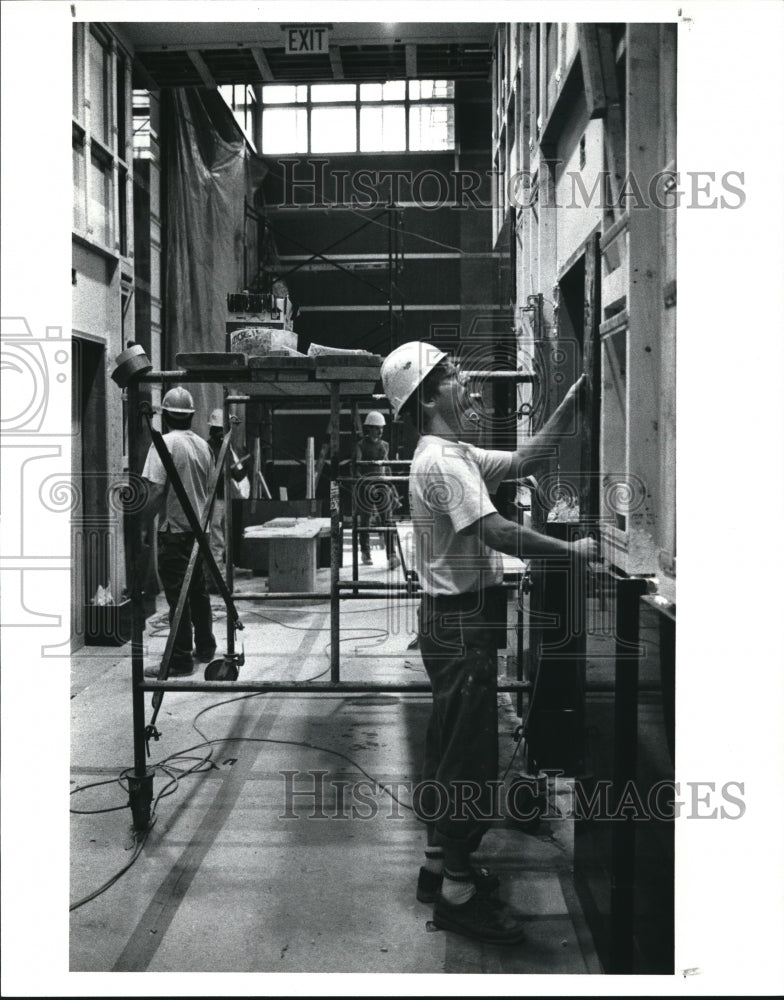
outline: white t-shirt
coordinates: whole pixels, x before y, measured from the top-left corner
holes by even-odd
[[[207,485],[214,462],[210,448],[206,441],[190,430],[174,430],[163,435],[163,439],[171,455],[187,495],[200,522],[207,504]],[[169,483],[164,510],[159,515],[158,530],[180,533],[193,531],[172,487]],[[143,477],[156,484],[165,485],[169,479],[155,447],[151,444],[142,473]]]
[[[470,592],[501,583],[503,579],[503,562],[501,554],[482,543],[476,534],[460,535],[460,531],[497,510],[489,497],[510,474],[514,453],[481,449],[466,443],[449,441],[436,435],[423,435],[418,442],[412,461],[410,475],[410,505],[415,543],[415,565],[423,590],[429,594],[453,594]]]

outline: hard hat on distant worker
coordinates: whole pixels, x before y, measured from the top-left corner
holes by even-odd
[[[216,427],[223,428],[223,412],[222,408],[215,408],[210,415],[208,423],[208,428]]]
[[[413,341],[403,344],[391,352],[383,361],[381,367],[381,377],[384,391],[391,404],[395,418],[416,389],[439,362],[447,356],[445,352],[426,342]]]
[[[180,386],[170,389],[163,398],[162,405],[162,409],[173,414],[193,414],[195,411],[193,399],[189,391]]]
[[[364,421],[364,426],[373,426],[384,427],[386,423],[385,419],[382,413],[378,411],[370,411],[367,415]]]

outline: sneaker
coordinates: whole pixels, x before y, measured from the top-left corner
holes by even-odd
[[[368,553],[362,553],[362,565],[372,565],[372,556]]]
[[[499,899],[476,892],[465,904],[455,905],[449,904],[439,893],[436,898],[433,911],[433,923],[437,928],[451,931],[482,942],[503,944],[519,942],[524,936],[525,928],[524,917]]]
[[[416,897],[421,903],[431,904],[435,902],[442,884],[443,878],[442,873],[433,873],[424,866],[420,868],[417,886]],[[500,879],[485,868],[471,868],[473,880],[479,894],[484,895],[490,895],[500,887]]]

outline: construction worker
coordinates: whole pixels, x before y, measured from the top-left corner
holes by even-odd
[[[220,475],[218,482],[210,529],[210,548],[219,567],[224,568],[226,559],[225,534],[225,496],[224,476]],[[243,461],[239,459],[234,449],[230,447],[230,472],[232,487],[231,498],[240,498],[249,496],[249,482]],[[223,408],[215,408],[210,415],[208,423],[208,444],[216,462],[224,439]],[[209,592],[217,592],[214,582],[210,581],[208,585]],[[244,484],[244,491],[240,484]]]
[[[396,542],[393,530],[392,514],[400,502],[393,484],[384,482],[379,476],[390,476],[390,468],[386,465],[371,464],[388,460],[389,446],[382,436],[386,420],[380,411],[370,411],[364,419],[364,435],[357,443],[355,451],[356,470],[359,478],[356,484],[355,501],[358,511],[359,538],[363,565],[373,565],[370,547],[371,519],[375,514],[382,529],[389,570],[394,570],[400,564],[396,552]]]
[[[500,515],[490,498],[503,481],[521,478],[540,459],[547,457],[573,419],[580,394],[580,381],[574,385],[544,428],[515,452],[489,451],[470,444],[480,422],[461,372],[445,352],[425,342],[409,342],[397,348],[383,362],[380,375],[394,414],[412,420],[420,434],[410,470],[410,502],[415,544],[415,563],[423,593],[419,614],[420,651],[432,686],[433,708],[425,740],[422,793],[415,805],[428,830],[424,867],[420,869],[416,898],[433,904],[433,924],[478,940],[499,943],[519,941],[523,934],[523,916],[497,898],[498,878],[472,864],[471,858],[497,809],[493,803],[493,784],[498,779],[497,647],[505,648],[506,598],[500,586],[503,578],[502,552],[516,557],[558,557],[580,569],[585,560],[596,556],[596,544],[588,538],[570,544],[538,533]]]
[[[142,473],[147,489],[147,497],[143,513],[150,534],[154,517],[158,513],[157,554],[158,573],[169,607],[169,622],[173,620],[195,538],[194,534],[155,448],[151,444]],[[174,387],[167,392],[162,400],[163,438],[197,518],[202,522],[207,502],[209,476],[215,464],[207,442],[190,429],[195,408],[191,394],[183,387]],[[216,643],[212,628],[212,613],[206,586],[201,554],[196,562],[170,662],[169,676],[186,676],[194,672],[193,650],[195,633],[195,654],[198,661],[209,662],[214,657]],[[159,667],[152,666],[144,670],[145,676],[157,676]]]

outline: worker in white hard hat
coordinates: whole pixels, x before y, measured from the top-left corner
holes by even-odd
[[[220,475],[218,482],[210,529],[210,546],[214,557],[219,567],[225,567],[226,557],[225,532],[225,495],[224,476]],[[250,493],[248,476],[245,465],[247,459],[241,460],[231,446],[227,460],[230,464],[231,499],[248,498]],[[217,461],[224,438],[224,417],[222,408],[215,408],[210,415],[208,423],[208,443],[215,460]],[[211,592],[218,592],[213,581],[209,581],[207,589]]]
[[[514,942],[523,936],[523,916],[496,897],[499,879],[471,861],[497,809],[493,807],[493,790],[498,778],[497,649],[506,647],[506,599],[504,594],[502,552],[522,558],[550,557],[584,566],[584,560],[596,557],[596,543],[586,538],[572,544],[537,533],[500,515],[491,498],[503,481],[520,478],[553,449],[573,422],[581,392],[578,380],[540,433],[515,452],[484,450],[469,443],[480,420],[461,370],[443,350],[425,342],[409,342],[397,348],[383,362],[380,375],[394,414],[412,420],[420,434],[410,469],[409,496],[415,544],[414,562],[423,593],[419,614],[419,646],[432,689],[433,709],[425,740],[422,793],[414,803],[428,830],[425,863],[418,876],[417,899],[433,904],[434,925],[483,941]],[[467,793],[472,807],[465,809]]]
[[[142,473],[148,490],[144,512],[150,532],[154,516],[158,514],[157,549],[158,572],[169,606],[169,622],[174,616],[195,537],[155,448],[151,444]],[[192,396],[185,388],[177,386],[167,391],[162,400],[163,438],[197,517],[202,520],[207,503],[209,478],[214,462],[207,442],[190,429],[195,410]],[[210,602],[207,592],[202,557],[198,556],[187,599],[178,630],[169,669],[170,676],[186,676],[194,672],[194,633],[196,658],[207,663],[213,658],[216,649]],[[157,665],[145,669],[145,676],[158,676],[159,669]]]
[[[388,460],[389,446],[382,436],[386,421],[384,415],[375,409],[367,414],[364,421],[364,434],[357,443],[354,456],[358,478],[354,491],[354,502],[358,511],[358,526],[360,547],[363,565],[372,565],[371,542],[371,521],[374,516],[378,519],[387,559],[388,570],[394,570],[399,564],[393,527],[392,515],[399,502],[398,494],[392,483],[384,482],[382,477],[391,475],[389,465],[378,465]]]

